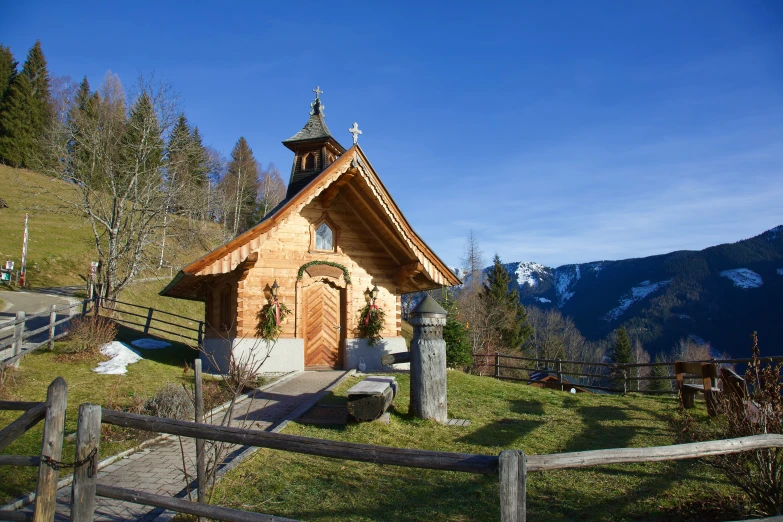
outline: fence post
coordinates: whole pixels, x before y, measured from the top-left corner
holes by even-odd
[[[96,294],[95,296],[94,305],[94,316],[97,316],[96,317],[100,315],[101,302],[101,298],[100,294]]]
[[[14,327],[13,350],[13,355],[15,356],[21,353],[23,342],[23,338],[25,326],[25,312],[19,310],[16,314],[16,320],[21,322],[17,323]],[[15,367],[19,367],[19,359],[16,359],[13,365]]]
[[[557,379],[560,386],[561,391],[565,389],[563,385],[562,374],[562,363],[560,358],[558,358],[557,361],[557,365],[556,369],[557,375]]]
[[[101,426],[101,406],[94,404],[83,404],[79,405],[75,461],[83,461],[89,458],[89,462],[75,468],[71,499],[71,514],[70,521],[75,522],[93,522],[96,503],[95,496],[95,491],[97,480],[97,468]]]
[[[63,435],[68,390],[65,380],[61,377],[57,377],[48,388],[47,399],[47,408],[42,440],[41,459],[39,470],[33,521],[38,522],[50,522],[54,520],[58,477],[60,472],[45,461],[49,459],[59,461],[62,455]]]
[[[50,351],[54,349],[55,327],[56,318],[57,314],[56,309],[56,305],[52,304],[50,309],[49,326],[49,342],[48,347]]]
[[[154,309],[150,307],[147,316],[144,328],[144,334],[148,334],[150,326],[152,319]]]
[[[203,334],[202,332],[204,327],[204,323],[199,321],[198,326],[198,330],[197,339],[198,345],[200,348],[203,342]]]
[[[199,503],[206,503],[206,487],[207,483],[206,472],[206,462],[204,450],[205,443],[204,439],[196,439],[197,473],[197,499]],[[194,363],[195,393],[195,422],[200,423],[204,422],[203,390],[202,369],[202,362],[199,357]],[[206,522],[207,518],[199,517],[199,522]]]
[[[526,457],[524,452],[515,450],[503,450],[499,456],[499,485],[501,509],[501,522],[526,522]]]
[[[625,367],[623,368],[624,378],[624,393],[628,393],[631,389],[630,384],[630,372],[629,368]]]
[[[495,370],[494,374],[495,378],[499,378],[500,376],[500,356],[499,352],[495,352]]]

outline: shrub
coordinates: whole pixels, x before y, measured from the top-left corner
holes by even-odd
[[[174,419],[192,421],[195,417],[195,410],[192,398],[184,388],[180,385],[170,383],[152,396],[144,405],[145,412],[150,415]]]
[[[758,339],[754,331],[753,338],[752,357],[745,375],[747,394],[729,393],[724,382],[724,390],[716,399],[716,409],[722,414],[706,422],[698,422],[685,410],[683,433],[691,441],[697,441],[734,438],[765,434],[783,434],[783,404],[781,374],[783,364],[762,366],[759,356]],[[705,459],[709,465],[721,471],[729,481],[745,492],[761,515],[772,516],[783,514],[783,448],[767,448]]]
[[[117,332],[117,328],[114,322],[110,319],[98,316],[96,317],[79,317],[70,321],[68,334],[69,346],[63,351],[70,353],[93,356],[98,354],[103,345],[111,342],[116,338]]]

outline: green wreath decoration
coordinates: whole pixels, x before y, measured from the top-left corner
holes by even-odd
[[[303,277],[304,271],[309,267],[315,265],[326,265],[334,267],[339,269],[343,271],[344,278],[347,284],[351,284],[350,274],[345,266],[335,262],[327,261],[315,260],[317,261],[311,261],[304,264],[300,267],[298,271],[297,280],[301,281]]]
[[[258,336],[267,341],[273,342],[278,339],[281,333],[282,329],[281,323],[285,317],[291,314],[291,311],[282,303],[275,301],[267,304],[258,312],[259,323],[257,329]]]
[[[382,339],[381,332],[383,329],[385,318],[385,312],[381,308],[374,304],[369,304],[364,307],[361,313],[359,324],[359,330],[360,336],[368,339],[370,346],[373,346]]]

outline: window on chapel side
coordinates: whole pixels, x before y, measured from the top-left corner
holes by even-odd
[[[315,246],[317,250],[334,250],[333,232],[329,226],[324,222],[319,225],[316,230]]]

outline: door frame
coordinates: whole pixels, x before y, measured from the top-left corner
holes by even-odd
[[[306,330],[306,312],[304,308],[304,295],[307,288],[317,284],[331,284],[339,290],[340,323],[340,334],[338,344],[338,368],[344,367],[345,361],[345,341],[348,336],[348,318],[351,312],[350,286],[342,276],[338,278],[326,276],[311,277],[305,274],[302,280],[297,280],[296,287],[295,326],[296,337],[303,339],[304,346],[303,355],[306,364],[307,345]],[[305,369],[315,369],[322,367],[305,366]]]

